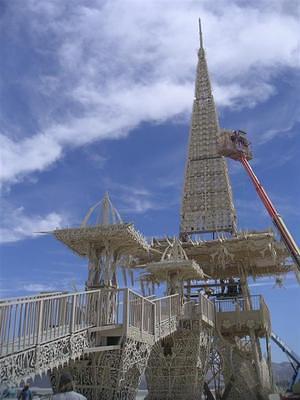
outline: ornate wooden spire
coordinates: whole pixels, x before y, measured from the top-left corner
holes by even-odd
[[[182,235],[196,233],[201,233],[222,231],[233,232],[236,230],[236,215],[232,197],[232,192],[228,175],[226,160],[217,153],[217,139],[219,132],[219,125],[214,101],[211,89],[211,85],[204,51],[201,24],[199,19],[200,47],[198,54],[198,62],[196,78],[195,91],[190,132],[188,157],[186,168],[183,198],[182,203],[180,232]]]

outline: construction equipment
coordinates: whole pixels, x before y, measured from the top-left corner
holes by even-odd
[[[243,165],[251,180],[254,185],[257,192],[264,205],[272,219],[273,222],[280,234],[290,254],[296,265],[299,272],[300,272],[300,252],[296,243],[280,215],[271,201],[267,193],[258,179],[248,161],[253,158],[250,146],[250,142],[247,140],[245,132],[238,130],[231,131],[223,130],[219,136],[218,141],[218,150],[220,155],[231,158],[235,160],[240,161]]]
[[[288,388],[287,391],[288,392],[292,393],[294,390],[294,386],[297,380],[298,375],[300,370],[300,358],[295,352],[290,349],[288,345],[277,335],[273,332],[271,334],[271,338],[287,356],[293,369],[294,373]]]

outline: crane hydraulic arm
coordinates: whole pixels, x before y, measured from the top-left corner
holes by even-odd
[[[278,230],[286,246],[292,257],[295,262],[298,269],[300,272],[300,252],[298,247],[280,215],[271,201],[268,195],[257,177],[254,172],[247,159],[241,154],[240,160],[249,176],[254,185],[257,192],[259,196],[266,208],[274,224]]]
[[[281,338],[273,332],[272,331],[271,336],[272,340],[276,343],[283,352],[287,355],[290,360],[291,365],[294,371],[294,373],[291,381],[289,387],[289,391],[292,391],[293,386],[296,381],[300,367],[300,358],[295,352],[291,350]]]
[[[248,160],[252,159],[252,154],[249,143],[246,137],[246,132],[239,130],[230,131],[226,130],[223,130],[218,137],[217,145],[219,154],[223,156],[228,157],[241,162],[254,185],[259,196],[266,208],[281,236],[288,250],[296,265],[298,272],[300,272],[300,252],[298,247],[280,215],[277,211],[259,180],[253,171],[248,161]]]

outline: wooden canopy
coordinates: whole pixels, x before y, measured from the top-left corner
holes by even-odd
[[[278,275],[292,271],[292,266],[287,263],[289,255],[283,243],[277,240],[271,230],[267,232],[256,232],[248,233],[242,232],[229,238],[221,238],[214,240],[200,242],[194,241],[183,242],[182,246],[189,260],[193,260],[200,266],[204,273],[214,279],[224,279],[230,277],[237,277],[241,275],[241,268],[247,276],[256,277],[270,275]],[[152,249],[158,250],[163,253],[168,244],[168,239],[153,239]],[[159,260],[159,254],[151,252],[152,262]],[[146,264],[147,260],[140,259],[141,264]]]
[[[140,258],[147,259],[150,247],[145,238],[136,230],[132,224],[124,223],[109,225],[99,225],[76,228],[57,229],[53,231],[53,235],[79,256],[88,256],[89,249],[92,244],[97,249],[102,249],[109,243],[110,247],[120,252],[125,255],[129,255]]]

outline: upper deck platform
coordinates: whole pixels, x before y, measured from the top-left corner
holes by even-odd
[[[270,313],[266,304],[262,296],[251,296],[248,307],[245,298],[236,298],[220,300],[215,301],[216,322],[219,330],[223,336],[236,336],[243,337],[248,335],[251,330],[255,332],[258,337],[263,337],[267,334],[270,335],[271,331]]]
[[[110,246],[122,252],[122,254],[127,254],[136,257],[140,257],[147,258],[150,247],[145,238],[134,228],[133,224],[125,223],[119,223],[112,225],[106,225],[84,226],[77,228],[56,229],[52,232],[55,237],[80,256],[88,256],[90,246],[91,242],[97,249],[103,249],[108,241]]]
[[[287,262],[289,255],[283,243],[277,240],[273,231],[265,232],[239,232],[235,236],[204,241],[192,241],[182,242],[182,246],[189,259],[194,260],[200,265],[204,273],[214,279],[225,279],[230,276],[238,278],[241,274],[241,267],[247,276],[256,277],[286,273],[292,270],[292,266],[288,265]],[[164,251],[168,244],[167,239],[154,239],[150,252],[151,258],[156,261]],[[140,264],[149,262],[146,258],[140,258]]]

